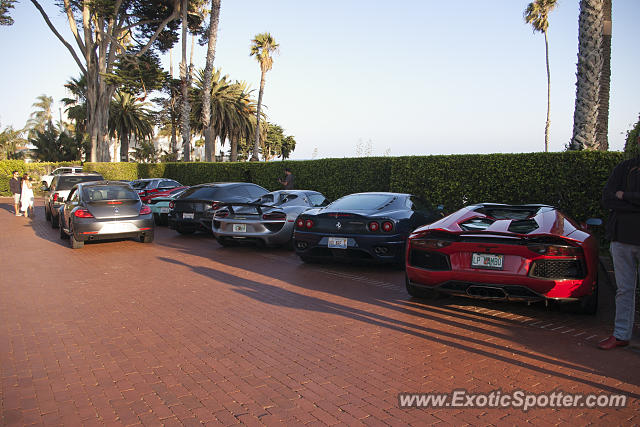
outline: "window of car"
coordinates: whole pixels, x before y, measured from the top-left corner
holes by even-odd
[[[327,204],[327,200],[322,194],[318,193],[310,193],[312,194],[308,194],[308,198],[311,205],[311,206],[315,207],[319,207],[324,206]]]
[[[108,185],[91,186],[83,188],[83,198],[92,202],[104,200],[138,200],[139,198],[137,193],[127,186],[115,184],[110,184]]]
[[[57,178],[56,191],[69,190],[75,185],[82,182],[99,181],[104,178],[100,175],[85,175],[81,176],[73,175],[65,175],[63,176],[58,176]]]
[[[224,197],[224,192],[221,187],[213,186],[200,186],[196,187],[192,187],[184,192],[180,198],[181,199],[213,200],[216,200],[216,197]]]
[[[254,199],[260,197],[268,192],[268,191],[260,186],[253,184],[243,184],[242,186],[249,195],[250,198]]]
[[[130,184],[133,189],[138,190],[142,190],[146,188],[154,181],[148,180],[135,180],[130,183]]]
[[[377,210],[382,208],[393,202],[396,198],[396,196],[385,194],[354,194],[345,196],[328,205],[333,209],[344,210]]]
[[[180,185],[177,181],[171,180],[163,180],[158,184],[158,188],[167,189],[180,186]]]
[[[76,201],[77,202],[79,197],[79,193],[77,190],[77,188],[74,188],[70,194],[68,200],[72,201],[72,202]]]
[[[430,212],[434,210],[432,205],[428,202],[421,198],[416,196],[411,196],[407,198],[407,207],[413,211],[426,212]]]

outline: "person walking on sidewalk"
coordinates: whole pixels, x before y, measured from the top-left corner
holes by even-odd
[[[31,178],[25,173],[22,180],[21,197],[21,209],[24,213],[24,217],[34,216],[34,193],[32,187]]]
[[[20,179],[18,171],[12,171],[12,177],[9,182],[11,192],[13,196],[14,202],[15,216],[21,216],[20,209],[21,185]]]
[[[640,155],[632,159],[624,161],[617,165],[608,180],[603,192],[602,200],[605,207],[610,210],[609,221],[606,228],[607,237],[611,240],[610,249],[614,266],[614,271],[617,288],[615,299],[616,311],[613,335],[597,344],[600,349],[607,350],[628,345],[632,335],[635,316],[635,297],[638,274],[640,270]],[[640,136],[637,142],[640,146]]]

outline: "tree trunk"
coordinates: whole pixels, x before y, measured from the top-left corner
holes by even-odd
[[[182,0],[182,61],[180,66],[182,102],[181,115],[181,122],[183,153],[183,161],[190,162],[190,104],[188,95],[190,83],[190,70],[187,64],[187,16],[188,0]]]
[[[609,109],[610,91],[611,69],[611,51],[612,29],[612,0],[604,0],[604,5],[603,14],[604,18],[603,27],[602,52],[602,57],[603,61],[601,74],[598,107],[598,113],[596,133],[596,138],[598,149],[602,151],[608,151],[609,147],[608,140],[608,129]]]
[[[260,86],[258,100],[257,104],[256,123],[255,140],[253,152],[251,159],[251,161],[259,161],[259,155],[260,133],[260,112],[265,83],[266,72],[262,69]]]
[[[212,128],[210,124],[211,118],[211,81],[213,70],[213,65],[215,57],[215,51],[217,39],[217,34],[221,0],[211,0],[211,6],[209,36],[206,63],[204,73],[204,82],[202,106],[202,122],[204,131],[205,143],[205,160],[209,162],[215,161],[215,136],[212,132]]]
[[[569,148],[573,150],[587,149],[592,150],[597,149],[596,136],[596,130],[598,107],[600,74],[602,66],[602,56],[601,51],[603,19],[603,6],[604,0],[580,0],[579,32],[579,42],[577,72],[576,95],[574,118],[573,136]]]
[[[547,31],[544,31],[545,47],[546,62],[547,80],[547,111],[545,129],[545,152],[549,152],[549,139],[550,117],[550,98],[551,94],[550,85],[550,76],[549,57],[548,40]]]
[[[231,148],[230,161],[232,162],[236,162],[237,160],[237,154],[238,142],[237,138],[232,138],[230,142],[231,142]]]
[[[129,161],[128,157],[129,149],[129,136],[128,134],[124,134],[120,136],[121,145],[120,150],[120,161],[123,162],[127,162]]]

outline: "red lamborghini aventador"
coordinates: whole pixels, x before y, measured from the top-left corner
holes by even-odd
[[[562,302],[576,302],[578,310],[594,314],[597,308],[597,284],[598,250],[596,239],[586,231],[587,225],[581,226],[553,207],[545,205],[512,205],[484,203],[465,207],[432,224],[418,228],[409,237],[406,254],[406,288],[411,296],[430,297],[442,293],[488,299],[519,301],[555,300]],[[600,224],[600,219],[586,221],[591,225]]]

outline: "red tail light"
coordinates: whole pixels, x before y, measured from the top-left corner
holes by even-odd
[[[581,248],[570,246],[555,245],[537,244],[532,244],[527,246],[532,251],[542,255],[551,256],[558,256],[573,257],[582,256],[582,252]]]
[[[226,210],[220,210],[216,211],[215,215],[213,216],[216,218],[224,218],[228,216],[229,215],[229,211],[225,209]]]
[[[311,219],[307,219],[305,222],[305,226],[307,229],[311,229],[314,225],[314,223]]]
[[[269,220],[284,221],[286,218],[286,214],[283,212],[274,212],[272,213],[267,213],[262,215],[263,220]]]
[[[297,218],[296,224],[298,228],[303,228],[305,224],[305,223],[304,219],[300,219],[302,218],[298,219]]]
[[[447,246],[451,244],[451,241],[438,239],[422,238],[424,239],[411,239],[411,247],[417,249],[439,249]]]
[[[120,201],[108,201],[107,204],[113,205],[118,204],[122,204],[122,202]]]
[[[173,201],[170,201],[169,204],[169,208],[172,209],[174,208],[175,204]]]
[[[220,204],[220,203],[215,201],[211,203],[211,209],[213,210],[217,210],[219,208]]]
[[[74,211],[74,216],[80,218],[92,218],[94,217],[87,209],[83,208],[79,208]]]
[[[57,202],[58,198],[59,194],[58,196],[58,193],[54,193],[53,198],[53,202]]]
[[[140,210],[139,213],[139,215],[147,215],[152,213],[151,208],[147,205],[143,205]]]
[[[374,221],[370,222],[369,221],[368,228],[369,230],[373,232],[375,232],[379,230],[380,226],[378,222]]]
[[[389,221],[386,221],[382,223],[382,230],[385,232],[390,232],[393,230],[394,226],[393,222]]]

